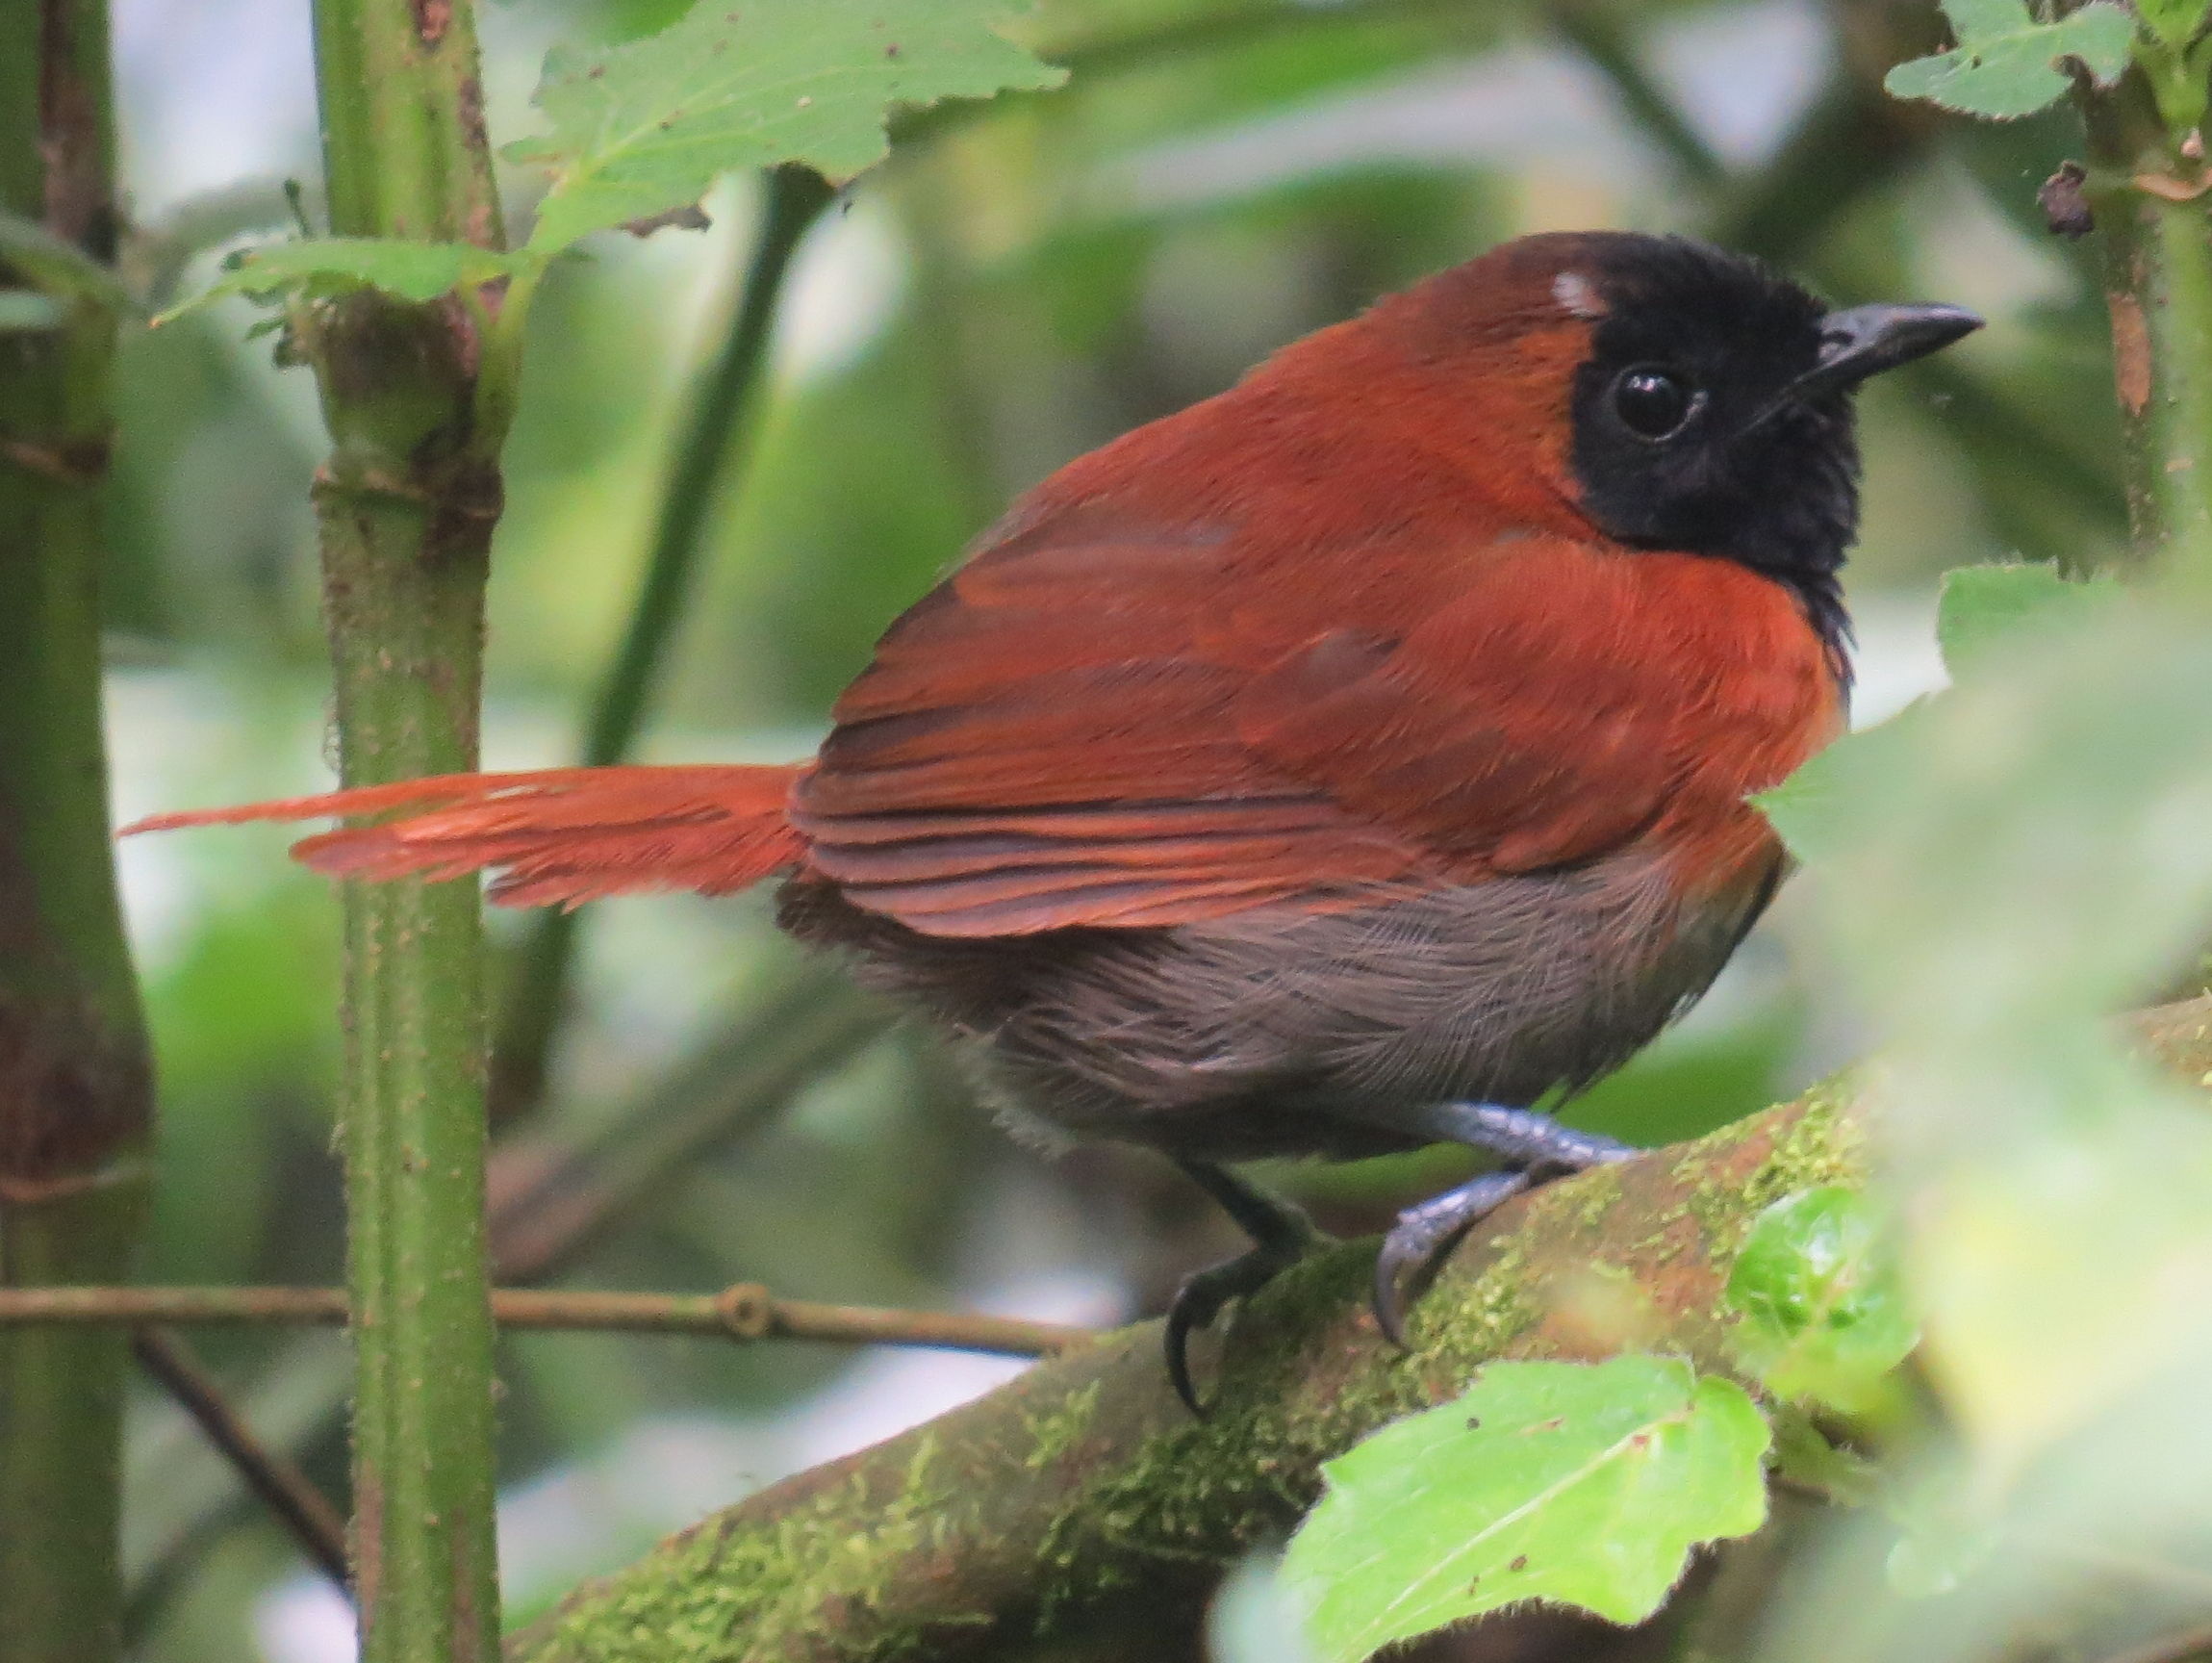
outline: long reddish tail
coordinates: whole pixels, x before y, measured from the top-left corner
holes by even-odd
[[[522,773],[449,775],[223,809],[156,815],[124,828],[122,834],[201,826],[416,810],[380,824],[323,832],[293,845],[293,857],[323,872],[383,881],[411,874],[441,881],[496,868],[491,898],[509,906],[577,905],[611,894],[686,888],[715,895],[742,889],[805,859],[806,841],[785,817],[787,795],[804,766],[698,765],[572,768]]]

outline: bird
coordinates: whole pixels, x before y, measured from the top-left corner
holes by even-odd
[[[1683,237],[1587,230],[1510,241],[1278,350],[1230,389],[1081,455],[1025,494],[883,634],[815,756],[787,765],[615,766],[445,776],[146,820],[129,831],[336,815],[353,822],[294,845],[306,865],[345,878],[458,880],[489,869],[494,902],[564,907],[652,888],[725,894],[777,879],[779,925],[946,1030],[1003,1115],[1046,1137],[1138,1143],[1170,1157],[1247,1232],[1251,1249],[1182,1283],[1164,1324],[1169,1377],[1196,1412],[1188,1341],[1315,1245],[1312,1224],[1230,1168],[1257,1157],[1359,1158],[1454,1141],[1490,1152],[1499,1164],[1401,1214],[1377,1253],[1372,1310],[1394,1342],[1433,1266],[1471,1223],[1530,1186],[1636,1153],[1561,1123],[1552,1111],[1635,1054],[1705,991],[1777,890],[1788,857],[1753,803],[1844,728],[1852,672],[1840,571],[1857,532],[1860,479],[1852,394],[1869,377],[1943,348],[1982,322],[1946,304],[1834,306],[1755,259]]]

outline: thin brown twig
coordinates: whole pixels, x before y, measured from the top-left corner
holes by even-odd
[[[495,1141],[490,1168],[490,1231],[496,1276],[509,1283],[531,1284],[552,1276],[711,1151],[771,1118],[814,1078],[889,1023],[889,1013],[859,1017],[870,1006],[825,963],[801,958],[777,979],[784,992],[618,1110],[607,1127],[573,1146],[552,1147],[543,1135],[516,1128]],[[212,1497],[162,1543],[142,1588],[207,1538],[223,1501]],[[267,1372],[268,1381],[284,1381],[310,1366],[297,1352],[280,1356]],[[327,1429],[342,1404],[333,1397],[325,1412],[294,1434],[299,1440]]]
[[[345,1523],[342,1516],[312,1479],[288,1456],[268,1448],[227,1403],[218,1386],[181,1342],[154,1327],[140,1327],[132,1334],[132,1350],[140,1367],[165,1389],[290,1533],[308,1559],[343,1591],[349,1582]]]
[[[787,1339],[957,1349],[1028,1357],[1055,1354],[1090,1342],[1091,1330],[979,1314],[915,1311],[778,1299],[758,1284],[736,1284],[714,1294],[695,1295],[510,1289],[494,1290],[491,1302],[496,1322],[510,1329],[623,1331],[713,1336],[745,1341]],[[169,1323],[343,1324],[349,1319],[346,1293],[342,1289],[296,1287],[48,1287],[0,1290],[0,1326],[54,1323],[120,1324]]]

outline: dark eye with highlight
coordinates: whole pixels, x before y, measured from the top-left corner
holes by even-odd
[[[1619,374],[1612,393],[1615,411],[1621,422],[1633,433],[1648,441],[1663,441],[1680,430],[1704,403],[1703,395],[1668,371],[1648,365],[1632,367]]]

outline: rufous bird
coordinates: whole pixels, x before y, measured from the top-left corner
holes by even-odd
[[[1853,388],[1976,329],[1972,314],[1941,304],[1834,309],[1755,262],[1683,239],[1594,232],[1516,240],[1284,348],[1231,390],[1080,457],[1019,499],[954,572],[889,627],[814,758],[785,766],[629,766],[453,776],[142,822],[139,828],[401,812],[298,843],[299,859],[347,878],[452,880],[492,868],[496,902],[539,907],[672,887],[720,895],[779,877],[778,921],[955,1035],[995,1102],[1059,1134],[1148,1144],[1179,1162],[1253,1237],[1253,1250],[1184,1284],[1165,1325],[1170,1373],[1193,1406],[1186,1339],[1304,1250],[1311,1226],[1220,1164],[1263,1156],[1361,1157],[1451,1140],[1494,1152],[1504,1164],[1403,1214],[1378,1257],[1375,1313],[1397,1338],[1410,1287],[1472,1220],[1533,1183],[1631,1153],[1540,1113],[1623,1062],[1706,989],[1775,891],[1787,859],[1750,795],[1778,782],[1843,728],[1851,675],[1839,572],[1857,526]]]

